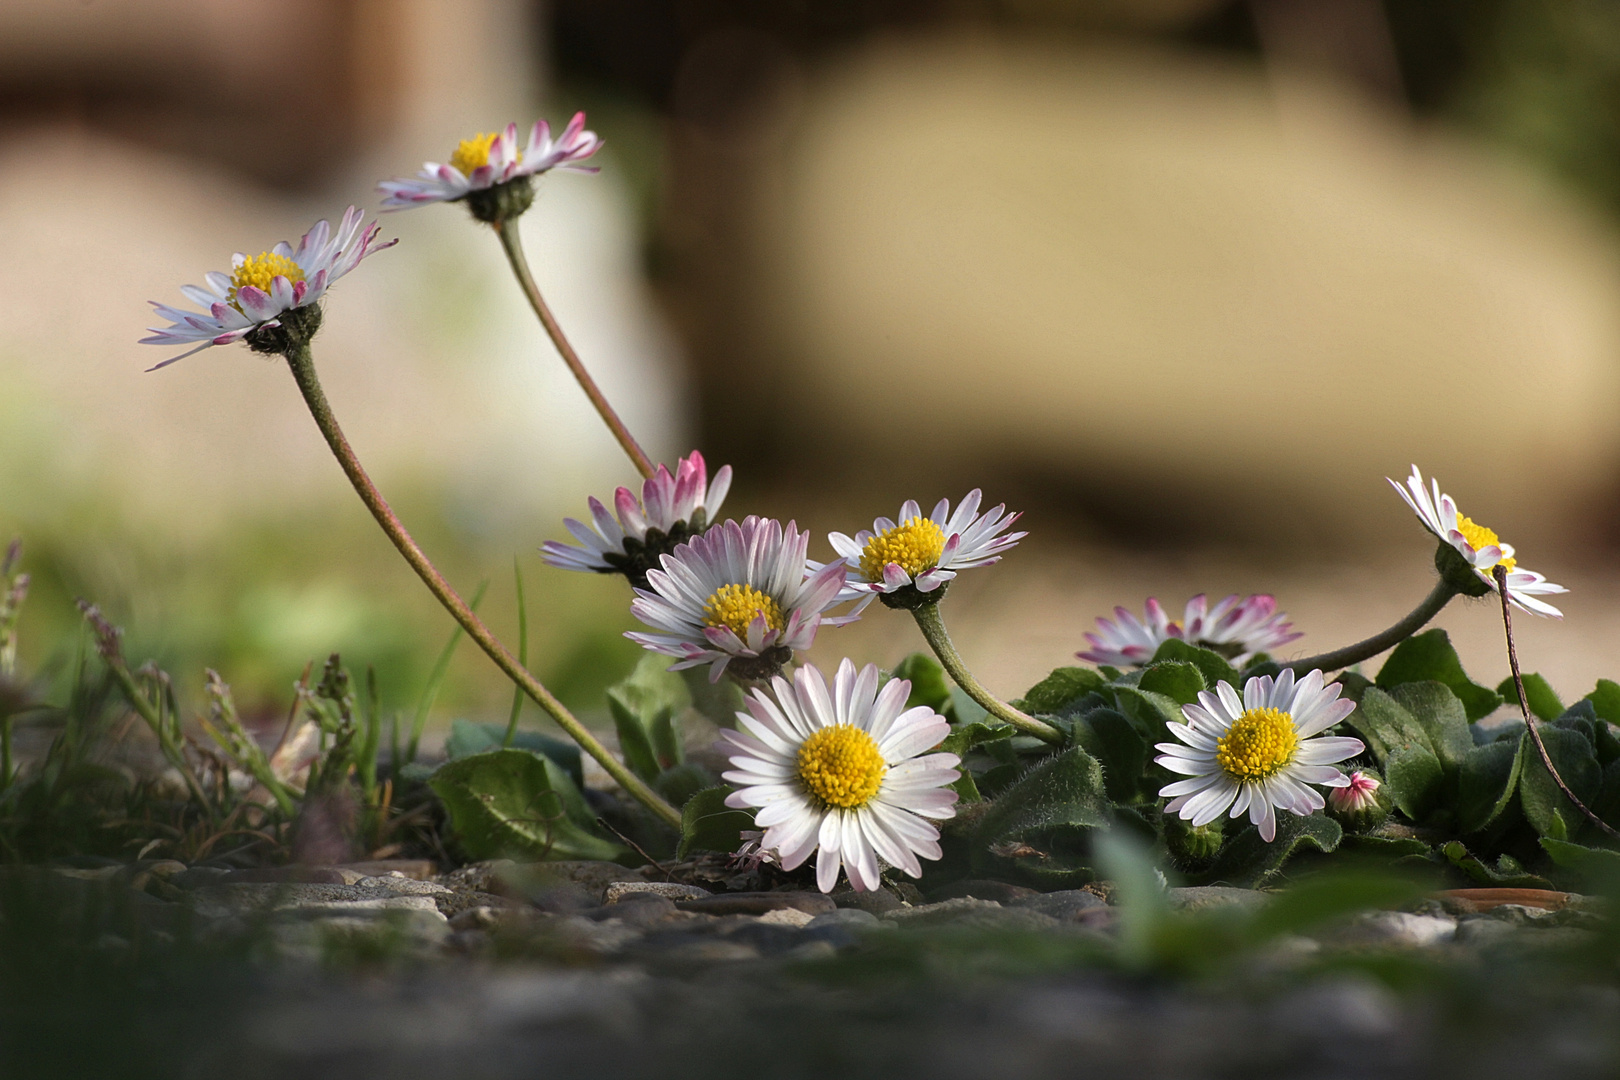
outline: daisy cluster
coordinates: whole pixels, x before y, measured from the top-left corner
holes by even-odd
[[[712,473],[698,451],[656,469],[626,440],[647,476],[639,486],[588,500],[588,518],[563,521],[574,542],[546,541],[540,551],[548,566],[625,577],[632,590],[628,611],[646,627],[625,636],[670,661],[669,670],[706,669],[710,683],[729,677],[747,693],[730,729],[721,732],[728,806],[753,815],[738,858],[790,872],[814,859],[817,885],[829,892],[842,876],[858,891],[878,888],[886,869],[920,877],[922,861],[942,858],[940,822],[953,817],[959,798],[979,798],[975,777],[1004,785],[1017,780],[1008,754],[1043,755],[1078,769],[1071,782],[1094,785],[1104,772],[1086,751],[1127,748],[1107,763],[1110,793],[1179,820],[1192,830],[1219,831],[1220,818],[1246,818],[1267,844],[1278,836],[1280,812],[1306,818],[1322,810],[1363,826],[1389,812],[1390,796],[1371,769],[1338,767],[1369,749],[1360,738],[1334,733],[1357,706],[1325,673],[1358,662],[1342,653],[1294,661],[1280,655],[1301,636],[1270,594],[1192,597],[1176,618],[1151,596],[1141,617],[1123,606],[1097,622],[1079,656],[1099,670],[1065,669],[1023,702],[1035,716],[995,699],[966,671],[939,622],[937,607],[960,572],[995,564],[1026,536],[1003,504],[986,509],[977,488],[954,505],[943,498],[927,514],[915,500],[855,533],[830,532],[831,562],[810,558],[811,535],[794,522],[756,516],[719,518],[733,481],[730,465]],[[286,241],[180,290],[200,311],[153,304],[167,324],[144,342],[188,349],[157,366],[236,340],[305,364],[329,288],[387,243],[353,206],[335,229],[320,220],[293,246]],[[588,172],[602,144],[580,113],[557,136],[540,120],[520,143],[517,125],[462,140],[444,162],[426,162],[417,176],[380,183],[385,211],[458,201],[498,230],[531,206],[534,179],[553,170]],[[949,695],[922,687],[844,658],[830,683],[815,666],[797,662],[823,627],[841,627],[862,617],[872,601],[911,612],[950,676],[993,717],[972,732],[974,740],[1001,743],[1002,759],[965,761],[973,742],[945,743],[965,727]],[[1395,489],[1437,541],[1437,609],[1453,596],[1501,590],[1523,612],[1561,617],[1542,597],[1566,590],[1518,564],[1515,548],[1471,518],[1416,468]],[[1023,838],[991,847],[1051,858]],[[1154,766],[1145,767],[1146,742],[1160,736]],[[1037,769],[1017,784],[1039,782]]]

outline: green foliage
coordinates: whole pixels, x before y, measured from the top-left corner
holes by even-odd
[[[451,730],[445,744],[446,758],[453,760],[502,748],[506,733],[500,725],[486,723],[476,723],[462,719],[452,720]],[[582,788],[584,784],[582,757],[578,745],[536,732],[520,731],[514,733],[511,747],[529,751],[547,757],[567,772],[575,785]]]
[[[684,759],[683,750],[675,728],[676,721],[691,700],[685,683],[678,674],[667,671],[668,658],[648,651],[642,657],[629,677],[609,688],[606,695],[608,707],[614,721],[625,763],[638,777],[650,783],[655,782],[664,770],[678,766]]]
[[[499,858],[619,860],[630,856],[629,850],[594,833],[595,818],[569,774],[548,757],[522,749],[498,749],[446,762],[433,773],[428,783],[444,803],[461,846],[472,859]]]
[[[1212,879],[1260,887],[1271,882],[1282,872],[1283,866],[1298,854],[1311,850],[1327,853],[1335,851],[1343,838],[1343,830],[1337,823],[1320,813],[1304,817],[1279,811],[1275,839],[1269,843],[1261,838],[1257,828],[1252,825],[1241,830],[1228,843],[1210,875]]]
[[[1010,739],[1015,733],[1016,729],[1004,723],[976,723],[953,728],[943,741],[940,747],[942,751],[956,754],[963,759],[960,777],[952,786],[963,802],[979,802],[981,795],[968,761],[971,750],[986,744]],[[1004,754],[994,761],[995,765],[1010,765],[1009,754]],[[982,760],[974,764],[982,764]]]
[[[734,852],[741,846],[740,832],[754,828],[753,815],[749,811],[734,809],[725,805],[725,799],[733,792],[730,787],[718,786],[697,792],[686,801],[682,813],[682,833],[676,857],[683,860],[695,851]]]
[[[1531,713],[1544,721],[1551,722],[1559,718],[1564,712],[1564,706],[1545,678],[1536,673],[1523,673],[1522,677],[1526,699]],[[1506,701],[1517,702],[1517,692],[1513,678],[1509,676],[1499,684],[1497,691]]]
[[[1419,723],[1428,739],[1429,748],[1448,772],[1458,769],[1462,760],[1475,746],[1463,704],[1446,685],[1433,681],[1422,681],[1397,685],[1390,689],[1389,696]]]
[[[1073,726],[1073,741],[1095,758],[1102,767],[1107,794],[1116,802],[1126,804],[1135,803],[1145,796],[1140,787],[1148,756],[1148,745],[1128,718],[1114,709],[1096,708],[1075,719]],[[1144,794],[1150,799],[1156,792]]]
[[[1081,748],[1071,748],[1051,756],[1001,794],[980,820],[972,840],[971,864],[976,872],[997,872],[1038,881],[1051,887],[1082,883],[1094,877],[1091,843],[1096,830],[1108,828],[1113,818],[1100,764]]]
[[[925,653],[912,653],[902,660],[891,673],[893,678],[909,680],[911,686],[906,705],[908,709],[925,705],[938,713],[943,712],[950,702],[952,685],[943,668],[933,656]]]
[[[1475,721],[1493,712],[1502,702],[1502,696],[1473,682],[1467,676],[1446,632],[1441,628],[1414,635],[1396,647],[1377,674],[1376,685],[1383,689],[1409,682],[1431,680],[1446,684],[1462,703],[1469,721]]]
[[[1517,789],[1528,745],[1528,736],[1517,739],[1502,740],[1476,747],[1463,757],[1459,772],[1459,788],[1457,804],[1457,826],[1463,834],[1478,832],[1494,824],[1509,805]]]
[[[1530,745],[1525,752],[1520,781],[1520,800],[1525,817],[1540,836],[1569,841],[1587,823],[1584,816],[1561,791],[1536,750]],[[1569,789],[1583,803],[1590,806],[1595,799],[1602,781],[1602,769],[1597,760],[1593,746],[1580,732],[1544,723],[1540,730],[1548,756]]]
[[[1447,860],[1474,881],[1486,887],[1520,888],[1549,888],[1550,884],[1544,877],[1526,872],[1521,864],[1510,855],[1501,854],[1494,866],[1488,865],[1476,856],[1470,853],[1462,842],[1454,840],[1441,845],[1440,852]]]
[[[1167,660],[1153,663],[1143,671],[1138,687],[1141,691],[1159,694],[1171,699],[1179,705],[1193,704],[1197,701],[1198,695],[1210,686],[1202,670],[1194,664],[1182,661]]]
[[[1178,639],[1171,639],[1162,643],[1150,662],[1150,666],[1169,661],[1187,663],[1199,669],[1207,686],[1212,687],[1218,682],[1225,682],[1240,690],[1243,685],[1238,673],[1224,657],[1209,649],[1192,645]]]
[[[1056,715],[1087,695],[1101,690],[1106,684],[1104,678],[1093,670],[1077,667],[1063,667],[1055,670],[1029,690],[1024,697],[1014,703],[1015,707],[1036,715]]]

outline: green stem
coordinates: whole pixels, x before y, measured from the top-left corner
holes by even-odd
[[[1370,658],[1398,644],[1418,631],[1445,607],[1460,592],[1442,577],[1424,600],[1410,613],[1391,627],[1362,641],[1337,650],[1285,663],[1280,665],[1297,673],[1318,669],[1327,672],[1345,668]]]
[[[587,371],[544,300],[532,275],[522,247],[518,224],[515,218],[509,221],[491,223],[514,273],[529,303],[557,350],[602,419],[643,477],[649,478],[654,475],[655,467]]]
[[[681,829],[681,814],[616,759],[563,704],[510,653],[433,566],[369,478],[343,434],[321,386],[307,344],[293,348],[287,356],[291,372],[316,423],[354,489],[392,543],[447,611],[499,668],[548,714],[627,791],[673,828]]]
[[[132,706],[153,732],[165,757],[179,772],[201,807],[212,816],[212,806],[190,765],[185,759],[183,749],[171,736],[162,713],[146,696],[125,664],[120,661],[108,660],[108,667]]]
[[[1055,727],[1012,707],[996,698],[980,684],[966,667],[948,635],[937,602],[910,609],[924,637],[954,681],[975,701],[992,715],[1046,742],[1060,745],[1064,740],[1064,734]]]
[[[519,662],[526,668],[528,660],[528,625],[523,577],[518,559],[514,556],[514,569],[519,629]],[[510,748],[514,741],[523,703],[522,689],[515,688],[508,726],[502,742],[502,748]]]

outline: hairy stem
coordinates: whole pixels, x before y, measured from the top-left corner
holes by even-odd
[[[1492,570],[1501,602],[1503,620],[1511,669],[1518,699],[1528,732],[1542,762],[1558,788],[1583,815],[1611,837],[1620,838],[1620,832],[1603,820],[1580,800],[1568,786],[1554,765],[1538,727],[1538,720],[1529,709],[1513,635],[1505,569],[1499,562]]]
[[[976,702],[994,716],[1046,742],[1060,745],[1064,740],[1064,734],[1054,726],[1022,712],[999,700],[983,687],[966,667],[951,641],[939,611],[939,604],[931,603],[910,609],[924,637],[954,681]]]
[[[492,223],[514,273],[530,305],[566,364],[615,438],[644,478],[654,476],[655,467],[587,371],[544,300],[532,275],[522,247],[518,224],[515,218],[508,221]]]
[[[1423,627],[1458,594],[1458,590],[1442,578],[1426,598],[1410,613],[1391,627],[1362,641],[1337,650],[1285,663],[1280,666],[1299,673],[1317,669],[1327,672],[1348,667],[1372,657],[1400,643]]]
[[[491,660],[549,715],[629,793],[675,829],[681,828],[681,814],[623,765],[503,645],[441,575],[418,546],[368,476],[342,432],[321,387],[310,352],[306,346],[292,350],[287,357],[292,374],[317,425],[354,489],[392,543],[449,613]]]

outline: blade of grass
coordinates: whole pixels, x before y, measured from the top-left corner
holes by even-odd
[[[514,556],[514,569],[519,627],[519,661],[525,668],[528,664],[528,628],[524,587],[524,581],[518,559]],[[502,748],[509,748],[513,743],[525,695],[520,687],[514,687],[514,696],[508,725],[502,744]]]
[[[435,664],[428,681],[418,702],[412,725],[411,735],[406,750],[405,763],[415,762],[418,753],[419,743],[430,711],[455,651],[464,633],[459,624],[453,632]],[[475,613],[484,596],[489,582],[486,580],[480,583],[469,606]]]

